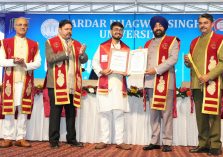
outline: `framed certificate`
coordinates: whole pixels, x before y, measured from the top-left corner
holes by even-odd
[[[112,73],[127,74],[128,66],[129,55],[129,51],[125,51],[117,49],[111,49],[111,51],[109,59],[109,68],[114,72]]]
[[[138,49],[130,51],[129,59],[128,70],[128,74],[144,74],[146,70],[147,66],[147,54],[148,49]]]

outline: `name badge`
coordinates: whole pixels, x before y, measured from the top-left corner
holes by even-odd
[[[101,55],[101,62],[108,62],[108,55]]]

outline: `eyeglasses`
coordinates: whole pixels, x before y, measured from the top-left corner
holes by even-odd
[[[24,26],[22,27],[28,27],[28,24],[16,24],[16,26],[20,27]]]

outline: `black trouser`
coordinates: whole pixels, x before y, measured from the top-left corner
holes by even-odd
[[[76,141],[76,137],[75,122],[75,118],[76,114],[75,110],[76,108],[73,104],[73,95],[71,94],[69,95],[70,99],[70,104],[60,105],[55,105],[55,101],[54,90],[53,88],[48,88],[48,93],[50,100],[50,109],[49,128],[49,141],[52,142],[58,142],[60,137],[60,125],[61,115],[63,107],[65,108],[66,120],[66,125],[67,133],[66,138],[68,143],[69,142]]]

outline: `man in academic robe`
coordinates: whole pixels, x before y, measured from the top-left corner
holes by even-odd
[[[94,70],[98,77],[98,87],[97,92],[98,108],[98,112],[100,116],[100,142],[95,147],[95,149],[101,149],[106,148],[110,138],[111,133],[109,132],[112,120],[114,122],[115,138],[115,143],[117,144],[117,148],[128,150],[132,148],[124,142],[124,113],[129,111],[129,106],[127,98],[126,83],[126,79],[125,75],[121,74],[115,73],[110,69],[108,65],[109,57],[109,53],[111,53],[111,49],[117,49],[125,51],[129,51],[129,47],[124,43],[120,40],[123,36],[123,32],[124,26],[119,22],[113,22],[110,27],[110,31],[112,38],[106,41],[99,46],[94,56],[92,64]]]
[[[38,43],[25,37],[28,29],[28,22],[26,18],[22,17],[15,19],[14,24],[16,35],[12,38],[6,38],[1,41],[0,58],[0,66],[4,67],[3,81],[2,104],[3,105],[2,114],[5,115],[5,119],[3,121],[2,131],[4,140],[0,142],[0,147],[5,148],[9,147],[13,145],[12,141],[14,138],[15,133],[15,145],[23,147],[30,147],[31,145],[25,138],[26,134],[27,118],[27,114],[31,114],[33,101],[33,93],[34,79],[33,70],[39,68],[41,64],[41,59],[39,50]],[[17,109],[17,124],[15,125],[14,117]]]
[[[198,19],[201,35],[192,41],[190,47],[190,53],[184,57],[185,65],[191,69],[191,86],[193,98],[195,104],[196,116],[198,132],[198,146],[194,148],[190,149],[190,153],[208,153],[208,155],[214,155],[216,156],[222,154],[221,147],[222,147],[221,136],[221,95],[222,83],[223,61],[223,36],[216,33],[212,31],[213,24],[213,16],[209,14],[201,14]]]
[[[145,46],[148,50],[148,54],[147,69],[145,75],[145,85],[147,97],[149,101],[150,107],[150,121],[152,133],[151,140],[149,145],[143,147],[144,150],[162,149],[163,152],[168,152],[172,151],[173,131],[173,112],[174,102],[175,74],[175,70],[174,66],[178,60],[179,44],[179,38],[172,36],[167,36],[166,31],[168,28],[168,21],[164,17],[160,16],[153,16],[150,21],[150,25],[155,37],[150,40],[146,42]],[[162,139],[160,144],[160,139],[161,129],[162,131]],[[161,118],[163,123],[161,124]]]
[[[76,136],[75,123],[76,111],[76,107],[80,107],[81,101],[82,77],[82,69],[81,64],[87,62],[88,58],[87,54],[85,52],[86,46],[77,41],[71,38],[72,32],[72,25],[71,21],[67,20],[62,20],[59,24],[58,35],[52,38],[47,40],[46,45],[47,74],[46,79],[46,86],[48,89],[48,95],[50,99],[50,107],[49,130],[49,143],[52,148],[59,148],[60,128],[61,113],[63,108],[65,109],[66,119],[67,136],[66,134],[67,143],[73,146],[79,147],[83,147],[83,144],[77,141]]]

